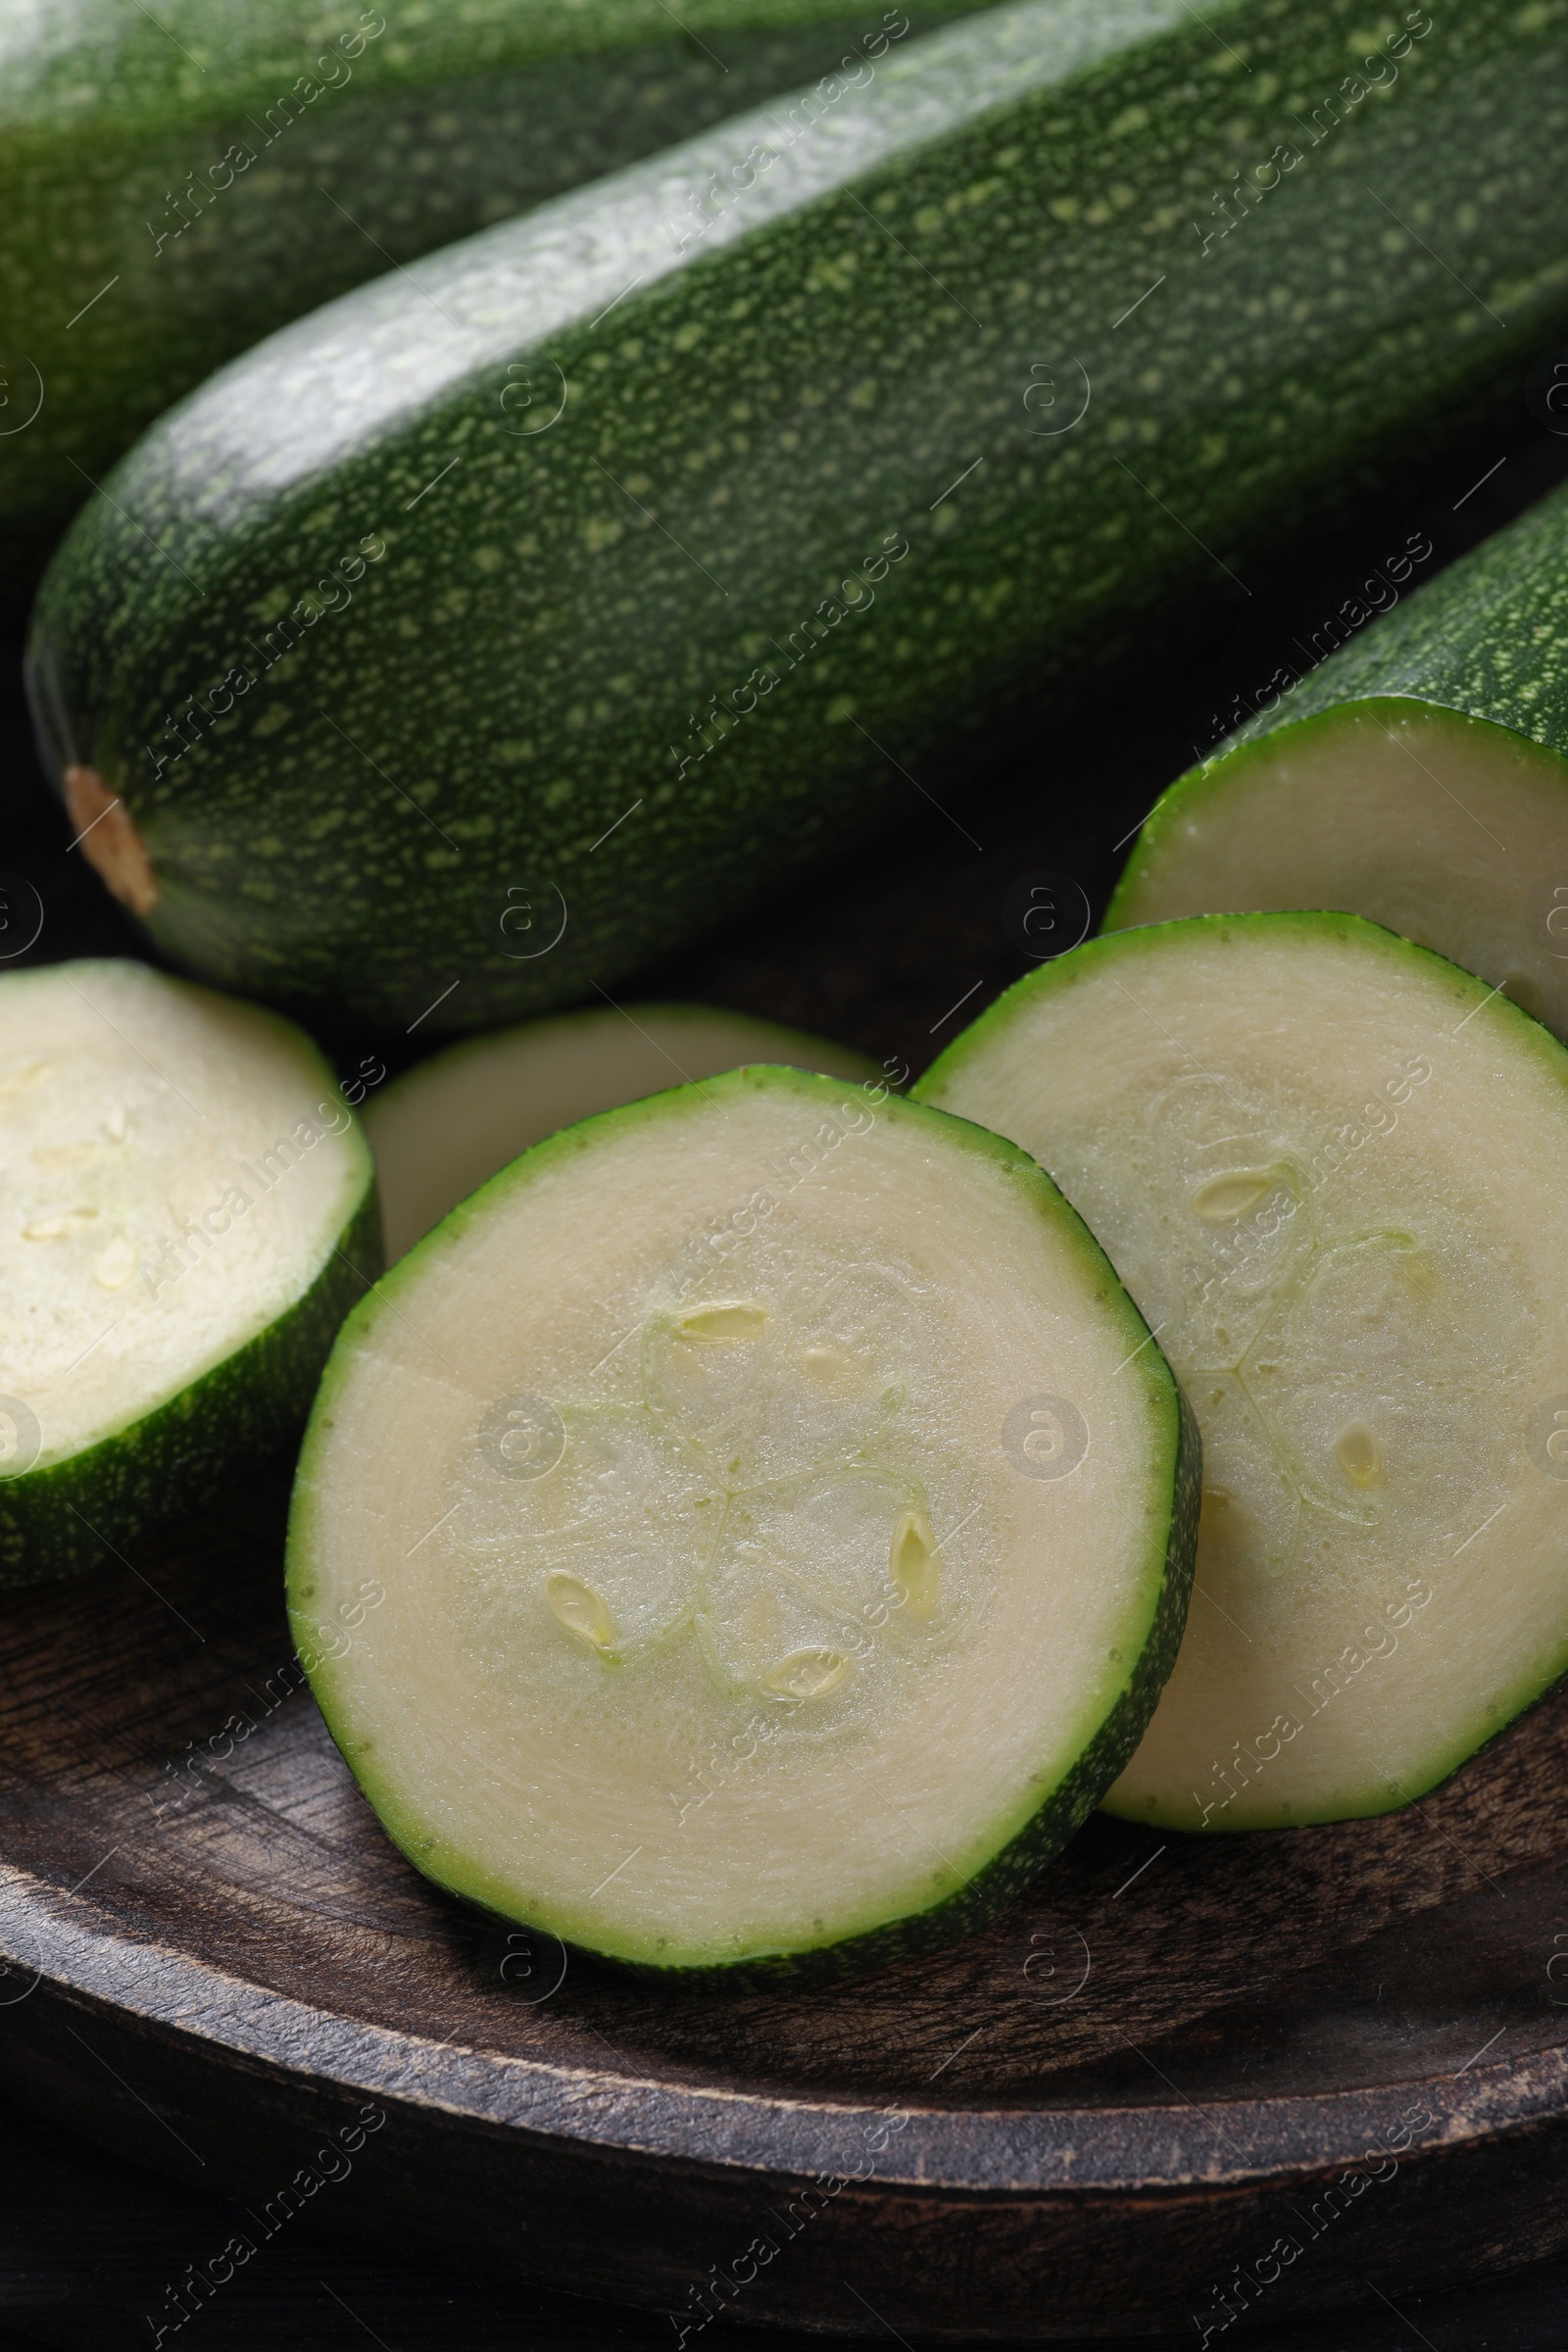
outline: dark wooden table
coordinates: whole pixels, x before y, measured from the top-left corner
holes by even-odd
[[[1160,786],[1221,734],[1237,698],[1254,693],[1280,663],[1300,664],[1300,648],[1411,529],[1425,530],[1446,563],[1568,472],[1568,439],[1552,439],[1518,402],[1329,543],[1284,548],[1248,596],[1226,589],[1179,646],[1166,643],[1093,684],[1076,711],[1020,709],[922,769],[906,824],[883,846],[760,910],[642,983],[637,994],[708,1000],[821,1031],[917,1071],[972,1010],[1026,966],[1007,910],[1023,878],[1049,872],[1077,887],[1097,920],[1132,830]],[[1,2325],[58,2346],[154,2345],[169,2286],[241,2226],[221,2198],[99,2152],[49,2119],[45,2111],[0,2111]],[[564,2294],[347,2235],[327,2196],[167,2341],[301,2346],[379,2341],[391,2352],[425,2343],[470,2347],[676,2344],[669,2320]],[[1416,2288],[1387,2307],[1369,2283],[1366,2312],[1320,2322],[1280,2323],[1264,2311],[1250,2339],[1286,2352],[1372,2352],[1420,2340],[1436,2351],[1524,2352],[1563,2342],[1567,2257],[1485,2285],[1442,2295]],[[32,770],[11,659],[0,718],[0,870],[27,878],[42,896],[45,927],[28,959],[145,951],[75,856]],[[387,1041],[345,1036],[325,1041],[348,1061]],[[705,2330],[704,2352],[739,2344],[740,2331],[717,2322]],[[1521,2145],[1519,2191],[1528,2198],[1530,2150]],[[1104,2311],[1117,2310],[1118,2279],[1106,2277]],[[91,2135],[97,2119],[77,2102],[76,2123]],[[867,2312],[866,2335],[895,2333]]]
[[[0,2352],[46,2344],[63,2352],[150,2352],[156,2333],[145,2316],[161,2308],[165,2284],[244,2224],[237,2210],[97,2151],[54,2127],[0,2106]],[[165,2337],[170,2352],[361,2352],[377,2343],[388,2352],[670,2352],[676,2339],[666,2318],[557,2294],[524,2282],[385,2252],[302,2215],[298,2239],[271,2247],[179,2333]],[[1383,2306],[1327,2321],[1236,2329],[1227,2342],[1245,2352],[1560,2352],[1568,2327],[1568,2256],[1466,2290],[1401,2298],[1397,2312]],[[700,2340],[706,2352],[820,2352],[822,2337],[715,2326]],[[1173,2336],[1096,2341],[1082,2352],[1193,2352],[1198,2330]]]

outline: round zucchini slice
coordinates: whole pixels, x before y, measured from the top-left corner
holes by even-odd
[[[1503,996],[1428,952],[1351,915],[1275,912],[1184,920],[1102,937],[1028,977],[972,1026],[920,1082],[919,1097],[998,1127],[1040,1157],[1094,1227],[1181,1377],[1203,1431],[1204,1490],[1193,1610],[1179,1660],[1145,1740],[1107,1798],[1111,1811],[1175,1828],[1228,1830],[1328,1821],[1389,1810],[1440,1782],[1568,1668],[1568,1053]]]
[[[339,1322],[378,1270],[378,1223],[370,1153],[320,1054],[286,1021],[129,961],[86,959],[0,977],[0,1584],[86,1569],[144,1531],[198,1506],[242,1461],[266,1451],[302,1423]]]
[[[600,1115],[537,1145],[450,1215],[348,1320],[323,1382],[302,1457],[288,1543],[291,1622],[328,1726],[385,1828],[416,1864],[446,1888],[609,1959],[659,1973],[840,1974],[943,1941],[1004,1903],[1076,1828],[1137,1744],[1180,1636],[1197,1520],[1197,1441],[1170,1371],[1089,1232],[1038,1167],[1003,1139],[886,1094],[780,1067],[749,1067]]]
[[[734,1012],[693,1005],[637,1004],[626,1010],[609,1006],[519,1024],[466,1040],[416,1065],[367,1104],[364,1117],[375,1156],[387,1263],[400,1257],[467,1195],[543,1137],[590,1115],[747,1062],[782,1063],[854,1079],[874,1078],[873,1064],[846,1049]]]

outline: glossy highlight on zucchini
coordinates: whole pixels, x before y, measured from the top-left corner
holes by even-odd
[[[622,166],[800,82],[841,72],[861,77],[912,25],[904,11],[841,0],[696,0],[675,19],[655,0],[466,0],[462,8],[302,7],[301,0],[169,0],[152,14],[128,0],[44,0],[0,22],[0,607],[23,600],[65,523],[146,424],[216,368],[280,325],[366,279]],[[922,29],[960,13],[974,0],[931,0],[911,21]]]
[[[169,954],[215,980],[287,1004],[450,1033],[565,1003],[672,949],[908,807],[919,750],[998,703],[1127,645],[1154,607],[1234,594],[1252,554],[1370,485],[1492,389],[1568,310],[1568,184],[1539,162],[1568,131],[1563,0],[1392,17],[1377,46],[1350,1],[1236,0],[1197,16],[1177,0],[1021,0],[891,49],[869,82],[797,94],[363,288],[258,346],[157,425],[76,522],[44,585],[29,659],[44,756],[85,822],[118,800],[84,845]]]

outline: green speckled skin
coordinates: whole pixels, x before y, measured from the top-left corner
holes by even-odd
[[[381,1256],[379,1210],[368,1149],[365,1189],[313,1285],[286,1314],[160,1407],[74,1455],[0,1483],[0,1589],[89,1570],[150,1531],[183,1517],[208,1501],[235,1472],[271,1450],[301,1427],[340,1324],[380,1271]]]
[[[997,1847],[961,1885],[950,1883],[930,1905],[831,1940],[712,1962],[670,1963],[637,1951],[593,1949],[596,1960],[666,1984],[832,1983],[919,1955],[972,1931],[1013,1899],[1078,1830],[1135,1751],[1174,1663],[1187,1618],[1196,1554],[1201,1485],[1201,1440],[1184,1392],[1100,1245],[1050,1176],[1020,1149],[986,1128],[913,1100],[883,1093],[883,1114],[906,1125],[928,1153],[969,1151],[1001,1165],[1037,1215],[1070,1237],[1098,1302],[1119,1319],[1169,1449],[1152,1473],[1144,1622],[1127,1629],[1139,1646],[1088,1743],[1023,1819],[996,1824]],[[287,1592],[293,1631],[315,1662],[307,1670],[321,1713],[386,1832],[424,1875],[494,1915],[560,1932],[467,1857],[448,1848],[437,1861],[424,1823],[391,1787],[354,1735],[352,1700],[340,1686],[340,1658],[316,1648],[312,1611],[318,1577],[314,1501],[339,1402],[383,1312],[394,1311],[464,1235],[554,1159],[592,1149],[599,1136],[679,1116],[690,1099],[783,1088],[827,1106],[844,1082],[795,1069],[754,1065],[665,1092],[582,1121],[535,1146],[462,1203],[406,1254],[346,1321],[320,1384],[301,1453],[287,1535]]]
[[[272,329],[363,280],[629,162],[836,65],[845,48],[881,23],[882,0],[693,0],[679,11],[687,37],[655,0],[477,0],[456,9],[421,0],[386,10],[296,0],[170,0],[149,14],[129,0],[44,0],[0,22],[0,608],[29,591],[66,520],[148,422],[212,370]],[[977,0],[927,0],[912,22],[934,25]],[[69,324],[112,277],[120,282]]]
[[[1154,603],[1227,588],[1224,577],[1485,396],[1568,314],[1568,181],[1550,160],[1568,137],[1568,0],[1441,11],[1418,39],[1344,1],[1232,0],[1197,18],[1177,0],[1026,0],[891,50],[866,85],[743,120],[367,287],[274,337],[161,422],[75,524],[39,600],[31,674],[48,759],[96,766],[141,827],[162,891],[150,927],[167,951],[223,984],[288,1004],[452,1031],[567,1002],[735,912],[749,895],[911,805],[900,763],[1007,692],[1124,646]],[[732,194],[681,252],[672,228],[717,172]],[[1222,236],[1214,191],[1247,168],[1256,203]],[[1380,56],[1378,92],[1352,68],[1379,25],[1405,53]]]
[[[1388,697],[1416,699],[1510,729],[1562,757],[1568,757],[1568,487],[1561,487],[1349,641],[1294,688],[1275,713],[1237,732],[1226,748],[1354,701]]]

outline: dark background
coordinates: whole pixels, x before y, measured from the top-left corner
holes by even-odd
[[[1165,783],[1212,746],[1237,696],[1254,696],[1280,664],[1304,668],[1303,644],[1412,531],[1426,531],[1436,548],[1427,578],[1568,475],[1568,434],[1548,431],[1523,381],[1508,402],[1317,545],[1298,543],[1247,576],[1250,596],[1226,584],[1185,634],[1153,638],[1087,686],[1077,705],[1021,705],[910,776],[906,821],[880,844],[808,879],[638,982],[628,999],[688,999],[734,1007],[834,1037],[915,1074],[1028,960],[1016,925],[1020,891],[1050,874],[1068,946],[1087,913],[1098,922],[1139,821]],[[231,2231],[230,2207],[99,2152],[51,2126],[0,2107],[0,2352],[28,2343],[76,2348],[152,2347],[165,2283]],[[396,2352],[440,2345],[471,2352],[563,2352],[582,2345],[674,2352],[670,2321],[342,2240],[306,2214],[288,2243],[269,2248],[169,2344],[333,2351],[369,2341]],[[15,648],[0,655],[0,873],[29,881],[43,901],[37,945],[0,969],[71,956],[148,953],[76,850],[33,761]],[[1258,2352],[1389,2352],[1420,2342],[1435,2352],[1552,2352],[1568,2341],[1568,2255],[1460,2293],[1409,2297],[1338,2320],[1241,2329]],[[712,2326],[692,2341],[712,2352],[749,2344],[795,2352],[820,2339]],[[345,1069],[373,1048],[395,1068],[412,1058],[405,1041],[344,1035],[323,1040]],[[1198,2329],[1140,2345],[1196,2345]]]

